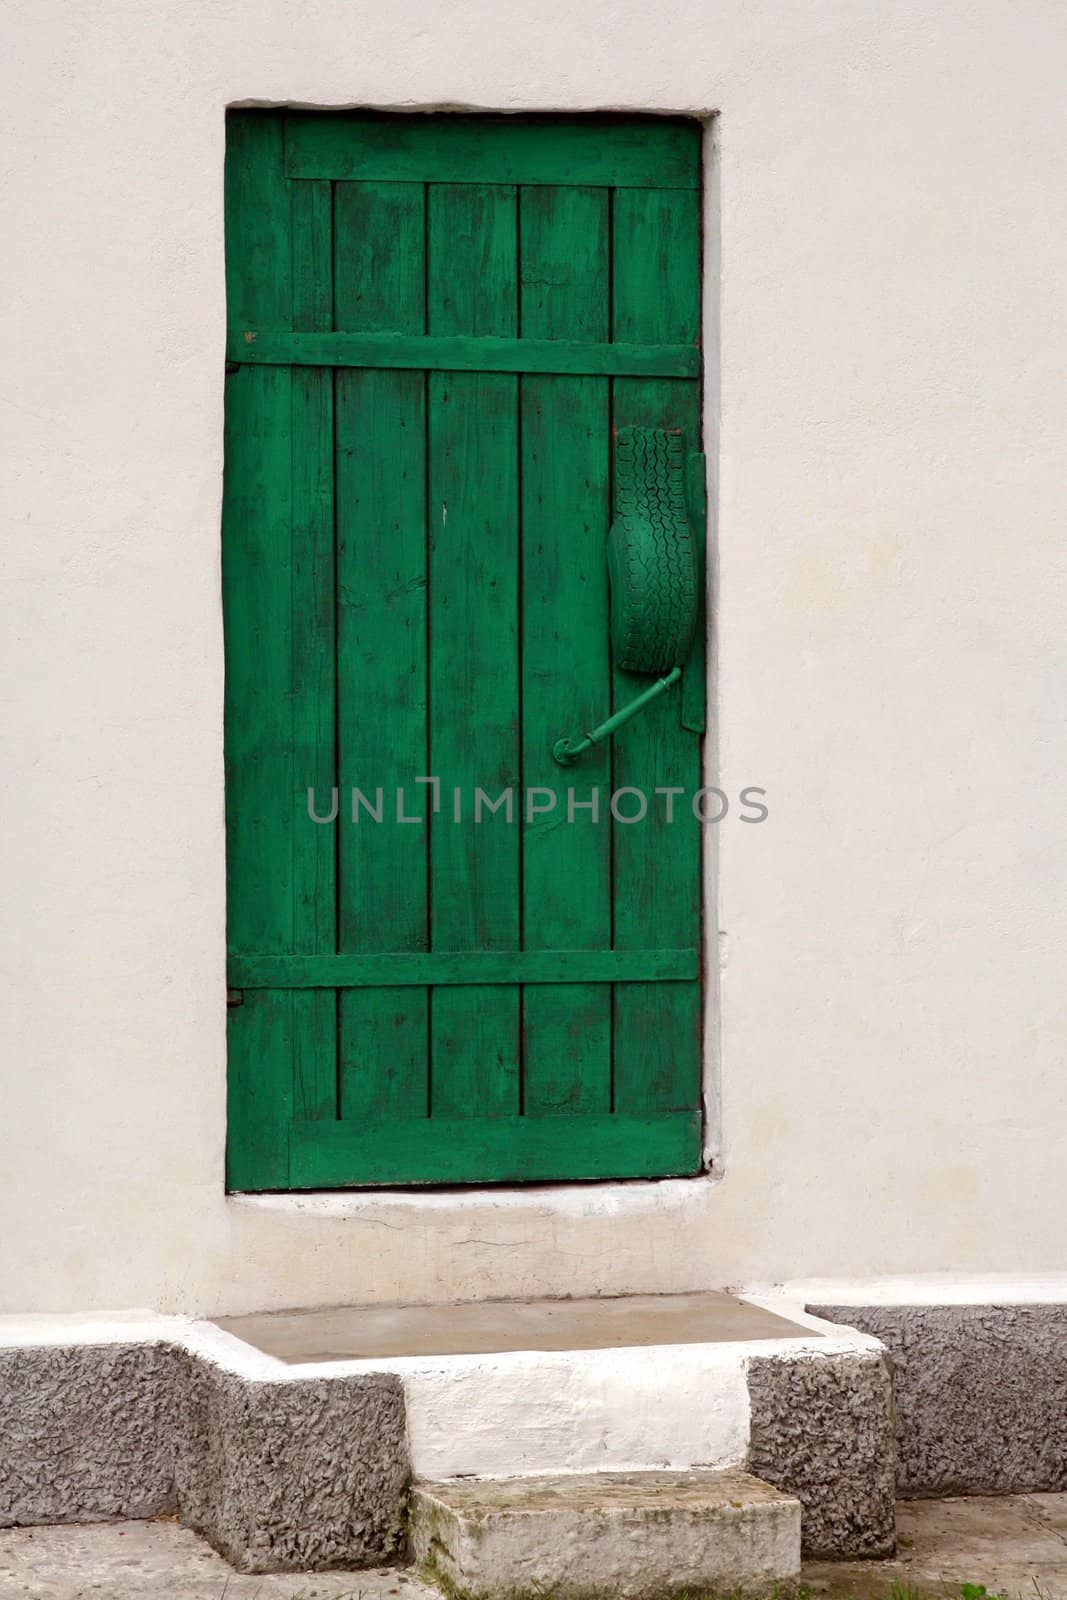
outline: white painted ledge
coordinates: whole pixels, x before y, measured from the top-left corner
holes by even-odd
[[[940,1273],[914,1276],[894,1276],[871,1278],[815,1278],[791,1280],[777,1286],[753,1286],[739,1292],[740,1296],[779,1311],[786,1303],[794,1308],[787,1313],[797,1319],[798,1309],[807,1304],[832,1306],[981,1305],[1067,1304],[1067,1274],[1018,1275],[1000,1274],[958,1274]]]
[[[466,1476],[518,1477],[548,1472],[632,1471],[738,1466],[746,1459],[750,1434],[748,1367],[750,1358],[822,1358],[883,1348],[876,1339],[799,1315],[811,1336],[754,1339],[698,1344],[662,1344],[556,1351],[531,1350],[381,1358],[288,1364],[257,1349],[209,1322],[137,1310],[85,1316],[65,1315],[0,1316],[0,1348],[168,1342],[246,1380],[273,1384],[373,1373],[396,1374],[403,1382],[412,1469],[423,1478]],[[767,1296],[767,1309],[782,1309],[782,1296]]]
[[[658,1213],[687,1212],[703,1208],[709,1190],[721,1181],[719,1173],[708,1171],[692,1177],[618,1182],[425,1191],[406,1189],[253,1194],[229,1193],[225,1202],[232,1208],[273,1213],[288,1217],[345,1220],[374,1219],[389,1211],[444,1215],[490,1214],[503,1211],[576,1218],[630,1216]]]

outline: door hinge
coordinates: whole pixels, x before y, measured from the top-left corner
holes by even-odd
[[[225,363],[225,374],[228,375],[234,374],[240,370],[240,363],[227,359]]]
[[[239,1007],[243,1004],[244,995],[242,990],[238,989],[227,989],[227,1009],[231,1009]]]

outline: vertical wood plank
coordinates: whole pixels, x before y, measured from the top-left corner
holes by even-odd
[[[292,371],[292,713],[296,822],[293,841],[294,895],[293,950],[319,954],[336,949],[336,862],[338,825],[316,825],[302,799],[313,786],[318,814],[328,814],[330,792],[335,783],[335,621],[333,375],[328,369],[298,368]],[[332,186],[327,180],[291,184],[293,327],[301,332],[332,328]],[[337,1076],[337,994],[324,991],[292,995],[294,1113],[298,1119],[335,1118],[338,1113]]]
[[[554,795],[555,807],[523,828],[523,948],[608,948],[611,941],[609,778],[611,753],[605,746],[590,752],[580,767],[563,773],[550,754],[556,739],[596,724],[609,706],[610,684],[606,542],[609,514],[610,409],[608,379],[528,375],[522,378],[522,692],[523,784]],[[609,192],[602,188],[525,187],[520,194],[521,324],[525,337],[602,340],[610,337]],[[523,992],[523,1101],[526,1115],[607,1110],[611,1103],[611,991],[608,985],[526,985]],[[569,811],[569,800],[586,801],[599,789],[597,821],[586,805]]]
[[[477,785],[495,798],[502,789],[519,787],[517,378],[465,372],[429,374],[430,684],[431,771],[443,780],[443,808],[431,826],[432,938],[434,948],[499,950],[519,948],[519,833],[502,813],[454,822],[451,791],[457,786],[469,797]],[[517,331],[517,194],[511,186],[431,185],[428,191],[428,331],[432,333],[514,335]],[[432,1114],[444,1116],[486,1116],[517,1112],[520,1102],[518,985],[439,990],[432,993]]]
[[[676,797],[674,823],[666,823],[664,799],[651,793],[658,786],[680,786],[690,798],[700,784],[700,737],[682,727],[677,690],[628,723],[613,740],[613,787],[638,787],[649,794],[649,814],[642,822],[614,826],[615,945],[618,949],[637,948],[645,940],[669,945],[694,943],[700,927],[701,831],[684,797]],[[613,196],[613,335],[616,340],[696,341],[699,336],[700,290],[699,193],[618,189]],[[681,1109],[700,1105],[700,989],[698,983],[616,985],[614,1007],[614,1108],[621,1112]],[[623,380],[613,382],[614,427],[637,425],[684,429],[689,449],[699,449],[699,385],[696,381]],[[648,680],[614,671],[614,704],[622,705]],[[694,1150],[694,1171],[701,1152]]]
[[[427,593],[425,479],[425,378],[419,371],[349,370],[337,374],[338,618],[338,727],[342,781],[340,947],[343,951],[426,950],[428,943],[426,824],[398,821],[396,790],[406,789],[405,816],[423,815],[425,794],[412,780],[427,771],[426,684]],[[425,327],[424,190],[420,183],[342,183],[335,190],[335,324],[341,330],[422,333]],[[426,989],[389,987],[378,990],[346,991],[340,997],[341,1115],[347,1120],[428,1115],[428,995]],[[354,786],[376,807],[381,789],[381,822],[359,804],[354,822],[348,800]]]
[[[291,657],[285,645],[291,621],[291,379],[288,369],[245,367],[227,377],[222,577],[226,635],[225,749],[227,829],[228,941],[231,949],[279,952],[290,949],[294,930],[294,791]],[[231,322],[274,329],[291,327],[290,195],[282,170],[281,122],[275,117],[244,113],[228,120],[226,169],[227,291]],[[288,1182],[288,1127],[293,1105],[292,996],[285,992],[260,991],[229,1012],[227,1184],[232,1189],[284,1188]]]

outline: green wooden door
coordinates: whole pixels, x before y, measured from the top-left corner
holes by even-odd
[[[612,433],[627,424],[682,431],[688,449],[699,450],[699,129],[681,120],[516,119],[239,112],[229,117],[226,176],[229,315],[223,568],[227,659],[226,734],[230,989],[228,1183],[235,1190],[609,1178],[692,1173],[700,1169],[700,830],[688,802],[699,786],[703,648],[697,644],[682,685],[568,770],[552,761],[553,742],[588,727],[647,683],[612,669],[605,545],[611,514]]]

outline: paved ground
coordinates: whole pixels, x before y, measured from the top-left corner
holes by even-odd
[[[0,1600],[441,1600],[434,1592],[398,1571],[260,1577],[238,1575],[198,1537],[169,1520],[0,1531]],[[1067,1495],[1033,1495],[1002,1498],[903,1503],[898,1507],[899,1559],[889,1562],[810,1564],[804,1579],[817,1596],[875,1597],[902,1583],[937,1600],[959,1595],[958,1584],[984,1584],[990,1595],[1067,1600]]]
[[[898,1555],[894,1561],[807,1564],[804,1576],[811,1588],[831,1600],[837,1596],[876,1597],[903,1583],[918,1591],[934,1591],[940,1600],[945,1600],[945,1585],[958,1596],[959,1584],[984,1585],[991,1595],[1024,1596],[1031,1600],[1067,1600],[1067,1494],[1035,1494],[995,1498],[980,1497],[897,1503]],[[7,1599],[0,1584],[0,1600]]]
[[[0,1531],[0,1600],[342,1600],[440,1600],[440,1595],[396,1570],[281,1576],[239,1575],[199,1537],[168,1519]]]

